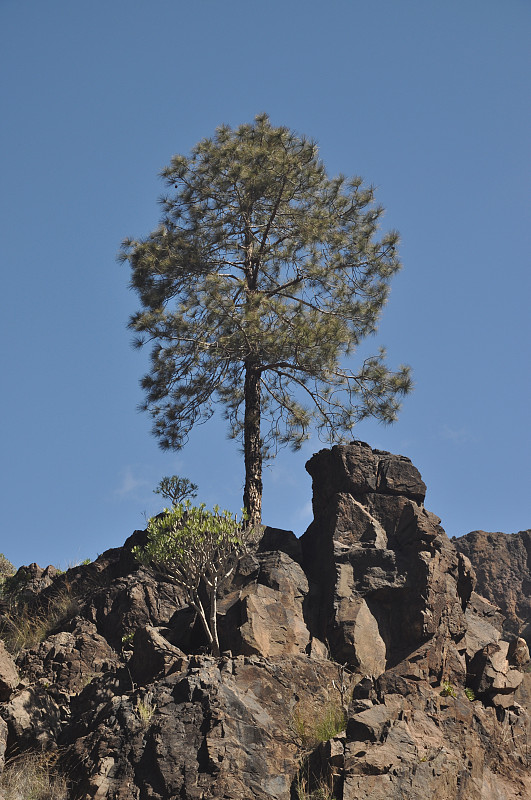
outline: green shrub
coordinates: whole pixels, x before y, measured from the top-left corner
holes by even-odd
[[[15,573],[15,568],[11,562],[6,558],[4,554],[0,553],[0,598],[5,596],[6,585],[8,585],[9,580]]]
[[[143,699],[138,699],[135,706],[135,710],[142,724],[145,728],[149,727],[153,716],[156,710],[156,706],[149,699],[145,698]]]
[[[197,507],[185,500],[185,504],[174,505],[170,510],[166,509],[164,514],[150,519],[148,527],[148,541],[145,548],[133,547],[132,552],[139,562],[166,571],[183,591],[187,601],[197,612],[213,654],[218,656],[220,651],[217,627],[217,601],[219,592],[233,578],[239,559],[246,551],[247,543],[256,535],[254,530],[244,526],[244,521],[240,522],[229,511],[220,511],[216,505],[211,513],[203,504]],[[205,595],[208,599],[209,608],[205,608],[204,601]]]
[[[448,682],[444,682],[442,685],[441,692],[440,691],[441,696],[446,697],[450,696],[456,699],[457,695],[457,692],[455,688],[452,684]]]
[[[16,571],[14,566],[6,557],[3,553],[0,553],[0,580],[4,580],[5,578],[13,575]]]

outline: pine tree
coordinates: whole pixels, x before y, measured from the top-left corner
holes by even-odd
[[[153,431],[163,449],[181,449],[194,423],[209,419],[217,402],[222,405],[233,437],[243,440],[245,467],[244,506],[253,525],[261,523],[262,458],[286,443],[297,449],[308,436],[313,424],[325,440],[347,437],[359,420],[371,416],[388,423],[396,419],[400,397],[411,389],[410,369],[403,365],[394,373],[385,366],[383,349],[352,371],[350,358],[363,338],[375,332],[379,316],[388,296],[390,280],[400,267],[397,251],[398,234],[393,231],[376,238],[383,209],[374,203],[374,191],[358,178],[328,177],[314,142],[283,127],[272,127],[267,115],[258,115],[253,123],[235,128],[220,126],[213,137],[198,142],[188,158],[178,154],[161,174],[171,192],[161,199],[163,214],[159,227],[144,239],[124,241],[120,257],[132,266],[131,286],[139,293],[142,309],[131,318],[130,327],[137,332],[136,346],[152,343],[151,370],[141,381],[146,397],[143,407],[154,419]]]

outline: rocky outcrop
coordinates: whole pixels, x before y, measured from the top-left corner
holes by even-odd
[[[313,479],[314,522],[300,540],[290,532],[267,528],[253,551],[240,561],[236,576],[219,601],[220,658],[207,655],[203,630],[170,577],[139,566],[130,548],[145,541],[145,532],[136,532],[124,545],[62,575],[33,566],[19,577],[20,603],[40,620],[49,618],[42,641],[22,649],[15,661],[0,648],[0,761],[24,750],[57,748],[59,768],[69,777],[71,800],[215,800],[305,800],[334,797],[338,800],[423,800],[435,793],[439,800],[509,800],[531,796],[531,751],[529,650],[494,604],[476,591],[474,570],[467,556],[448,540],[437,517],[424,508],[425,484],[409,460],[356,443],[321,451],[307,463]]]
[[[404,658],[424,641],[435,636],[454,643],[462,637],[466,629],[464,613],[472,590],[472,574],[469,564],[456,552],[440,526],[440,520],[423,507],[425,486],[418,472],[408,459],[371,449],[367,444],[357,443],[320,451],[306,465],[313,479],[314,501],[314,521],[300,541],[313,588],[308,605],[310,622],[316,636],[327,642],[335,658],[375,677]]]
[[[503,629],[508,635],[522,636],[531,646],[531,529],[514,534],[492,533],[476,531],[452,540],[457,550],[469,558],[474,568],[477,578],[477,591],[500,609],[504,617]]]

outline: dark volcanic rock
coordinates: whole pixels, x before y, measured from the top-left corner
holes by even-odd
[[[492,533],[476,531],[452,540],[456,548],[470,559],[477,576],[477,592],[499,607],[505,617],[503,628],[508,633],[525,638],[531,646],[531,529],[514,534]]]
[[[327,642],[334,658],[375,677],[405,657],[422,643],[442,630],[455,641],[465,632],[464,610],[472,589],[472,571],[451,545],[436,516],[427,511],[422,504],[425,486],[418,472],[408,459],[377,451],[362,442],[321,451],[305,465],[313,478],[315,520],[301,540],[311,586],[307,613],[313,635]]]
[[[193,658],[183,673],[176,672],[151,685],[148,691],[130,692],[130,685],[116,686],[109,703],[98,696],[103,687],[95,686],[86,692],[75,707],[76,723],[64,736],[74,738],[74,744],[63,757],[69,772],[74,775],[77,788],[74,796],[80,800],[105,797],[123,800],[182,798],[237,798],[243,800],[282,798],[289,800],[293,777],[297,771],[299,747],[290,719],[300,699],[301,685],[318,712],[328,701],[327,689],[338,676],[337,666],[329,662],[321,664],[318,673],[311,659],[303,657],[266,660],[255,657],[218,660],[205,656]]]
[[[306,465],[313,479],[314,522],[300,540],[292,532],[267,528],[255,548],[240,561],[234,580],[219,600],[220,659],[206,655],[204,633],[172,578],[139,566],[132,555],[132,546],[145,543],[146,532],[135,532],[124,545],[62,575],[33,565],[20,575],[19,600],[39,619],[54,612],[39,644],[22,650],[15,663],[0,649],[0,763],[24,750],[57,748],[58,764],[71,781],[70,800],[299,800],[332,796],[338,800],[427,800],[523,800],[531,795],[529,650],[524,640],[516,637],[526,620],[525,536],[501,538],[497,567],[486,567],[485,533],[457,549],[441,528],[439,519],[424,508],[425,484],[409,459],[378,451],[360,442],[321,451]],[[504,607],[508,622],[496,606],[504,580],[510,588]]]

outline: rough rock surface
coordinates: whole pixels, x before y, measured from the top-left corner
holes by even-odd
[[[500,608],[505,618],[503,628],[507,633],[523,637],[531,646],[531,529],[513,534],[489,533],[482,531],[475,531],[452,541],[456,548],[470,559],[477,577],[477,591],[492,603]]]
[[[19,684],[19,676],[14,662],[11,656],[7,651],[3,641],[0,640],[0,701],[4,701],[8,699]]]
[[[218,603],[222,657],[207,656],[202,628],[171,579],[137,565],[130,548],[145,541],[145,532],[136,532],[124,545],[62,575],[33,565],[19,575],[18,602],[42,618],[67,597],[63,614],[52,616],[42,642],[20,651],[15,663],[0,647],[0,762],[25,750],[58,748],[58,765],[71,780],[70,800],[318,800],[423,800],[435,794],[439,800],[513,800],[531,797],[531,678],[528,647],[514,621],[509,623],[494,604],[496,598],[478,593],[468,552],[448,540],[437,517],[424,508],[425,484],[410,460],[355,443],[319,452],[306,465],[313,479],[314,521],[301,539],[286,531],[267,529],[253,552],[241,560],[234,580]],[[522,580],[510,608],[518,615],[524,607]]]
[[[310,622],[314,635],[327,642],[334,657],[343,663],[355,664],[360,671],[375,677],[404,658],[430,636],[445,634],[453,642],[465,632],[464,611],[472,590],[472,575],[468,563],[457,553],[440,526],[440,520],[425,509],[422,502],[426,489],[420,475],[408,459],[371,449],[367,444],[357,443],[321,451],[308,462],[307,469],[313,477],[314,503],[314,522],[300,540],[312,587],[308,605]]]

